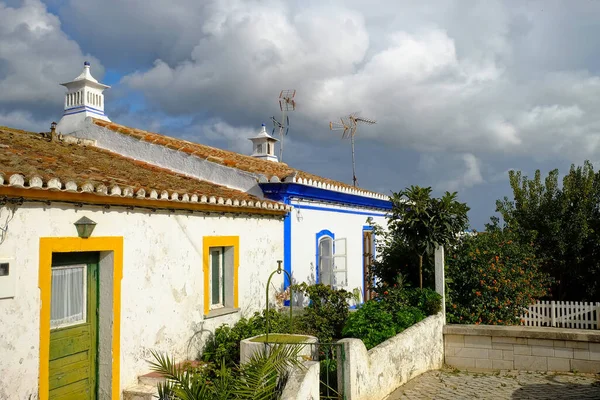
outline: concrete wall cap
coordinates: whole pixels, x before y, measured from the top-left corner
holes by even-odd
[[[566,328],[540,327],[514,326],[476,325],[462,325],[450,324],[444,326],[443,334],[481,336],[514,337],[520,337],[536,339],[583,341],[600,343],[600,331]]]

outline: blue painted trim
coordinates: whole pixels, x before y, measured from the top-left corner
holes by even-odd
[[[322,237],[329,237],[333,240],[335,240],[335,234],[328,230],[322,230],[316,234],[316,250],[315,255],[316,259],[315,266],[315,272],[316,276],[315,277],[316,283],[320,283],[319,266],[319,242]],[[334,253],[334,249],[332,249],[332,257]]]
[[[282,196],[295,197],[312,200],[332,202],[347,205],[372,208],[388,211],[392,209],[392,205],[391,201],[362,196],[348,193],[344,193],[296,183],[260,183],[259,185],[267,198],[275,200]]]
[[[375,212],[363,211],[346,210],[340,209],[315,206],[295,204],[293,206],[294,208],[314,210],[320,211],[335,212],[350,214],[362,215],[371,216],[377,216],[386,217],[388,214]]]
[[[284,219],[284,259],[284,270],[288,272],[292,276],[292,236],[292,228],[291,224],[292,212],[288,212]],[[291,283],[288,278],[286,273],[284,275],[284,290],[288,288]],[[285,204],[290,204],[290,200],[291,199],[287,198],[282,199]]]
[[[103,110],[92,107],[88,105],[79,105],[81,106],[77,106],[65,109],[64,111],[67,112],[67,111],[76,110],[81,108],[85,108],[96,111],[101,112],[103,112]]]
[[[72,115],[81,113],[86,112],[86,111],[97,115],[104,116],[106,115],[102,112],[97,112],[92,110],[86,109],[84,109],[82,110],[70,113],[64,113],[63,116]]]

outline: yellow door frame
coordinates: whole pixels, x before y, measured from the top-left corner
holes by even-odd
[[[50,339],[50,325],[51,275],[52,253],[59,252],[109,251],[113,252],[113,318],[112,341],[112,381],[111,394],[114,399],[120,398],[120,339],[121,295],[121,284],[123,265],[123,237],[96,237],[84,239],[77,237],[46,237],[40,239],[40,250],[39,283],[41,308],[40,313],[40,343],[39,400],[48,400],[49,394],[49,361]]]

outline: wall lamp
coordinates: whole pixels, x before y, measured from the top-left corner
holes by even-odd
[[[90,219],[84,216],[74,223],[75,226],[79,237],[82,238],[89,238],[91,235],[96,225],[96,223]]]

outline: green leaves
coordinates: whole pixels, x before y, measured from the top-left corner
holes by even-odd
[[[560,300],[575,300],[600,301],[600,295],[600,229],[600,174],[594,171],[591,163],[587,160],[583,166],[571,166],[569,173],[563,179],[561,188],[558,169],[551,171],[543,181],[539,169],[531,180],[518,171],[510,171],[509,179],[513,194],[513,199],[505,198],[497,203],[497,210],[504,221],[503,227],[512,229],[517,235],[519,241],[525,244],[533,243],[536,255],[543,261],[543,269],[557,279],[553,294],[554,298]],[[487,228],[501,229],[499,218],[495,218]]]
[[[341,337],[343,328],[349,313],[348,308],[348,300],[352,298],[353,294],[342,289],[337,290],[323,284],[309,285],[303,283],[293,286],[295,293],[298,292],[302,293],[310,299],[310,303],[305,309],[303,314],[297,317],[297,326],[302,332],[316,336],[321,343],[328,343]]]
[[[551,282],[547,274],[541,271],[539,262],[531,245],[519,242],[515,233],[507,229],[499,230],[479,233],[473,236],[464,237],[460,244],[448,252],[446,260],[446,271],[448,291],[446,308],[448,321],[454,323],[500,325],[519,325],[523,309],[534,303],[536,299],[547,295]]]
[[[242,318],[232,327],[226,325],[222,325],[216,329],[213,338],[207,344],[199,358],[209,362],[220,363],[223,359],[227,366],[232,366],[240,360],[240,341],[244,339],[266,333],[266,312],[264,309],[262,313],[255,312],[253,316],[248,319]],[[279,333],[295,333],[295,328],[291,324],[288,314],[283,314],[271,309],[269,312],[270,324],[270,332]]]
[[[352,337],[361,339],[365,345],[369,349],[392,337],[425,318],[440,311],[441,307],[441,296],[432,290],[398,287],[381,292],[378,298],[366,302],[360,306],[356,312],[351,313],[343,330],[344,337]]]
[[[433,254],[437,247],[452,245],[457,241],[458,234],[466,229],[468,222],[467,213],[469,208],[465,203],[457,202],[457,192],[452,193],[446,192],[440,199],[431,197],[432,189],[428,187],[410,186],[412,187],[391,195],[392,207],[388,221],[388,229],[393,241],[403,244],[420,256]],[[422,287],[421,259],[419,264],[420,286]]]
[[[301,349],[301,345],[275,345],[269,347],[267,351],[255,353],[247,364],[230,369],[222,362],[220,371],[216,375],[216,379],[212,379],[200,370],[188,369],[176,364],[170,357],[152,351],[154,361],[150,361],[151,369],[164,375],[167,380],[166,384],[159,385],[159,400],[226,400],[230,399],[247,400],[273,400],[279,398],[287,380],[289,371],[295,368],[303,368],[298,356]]]

